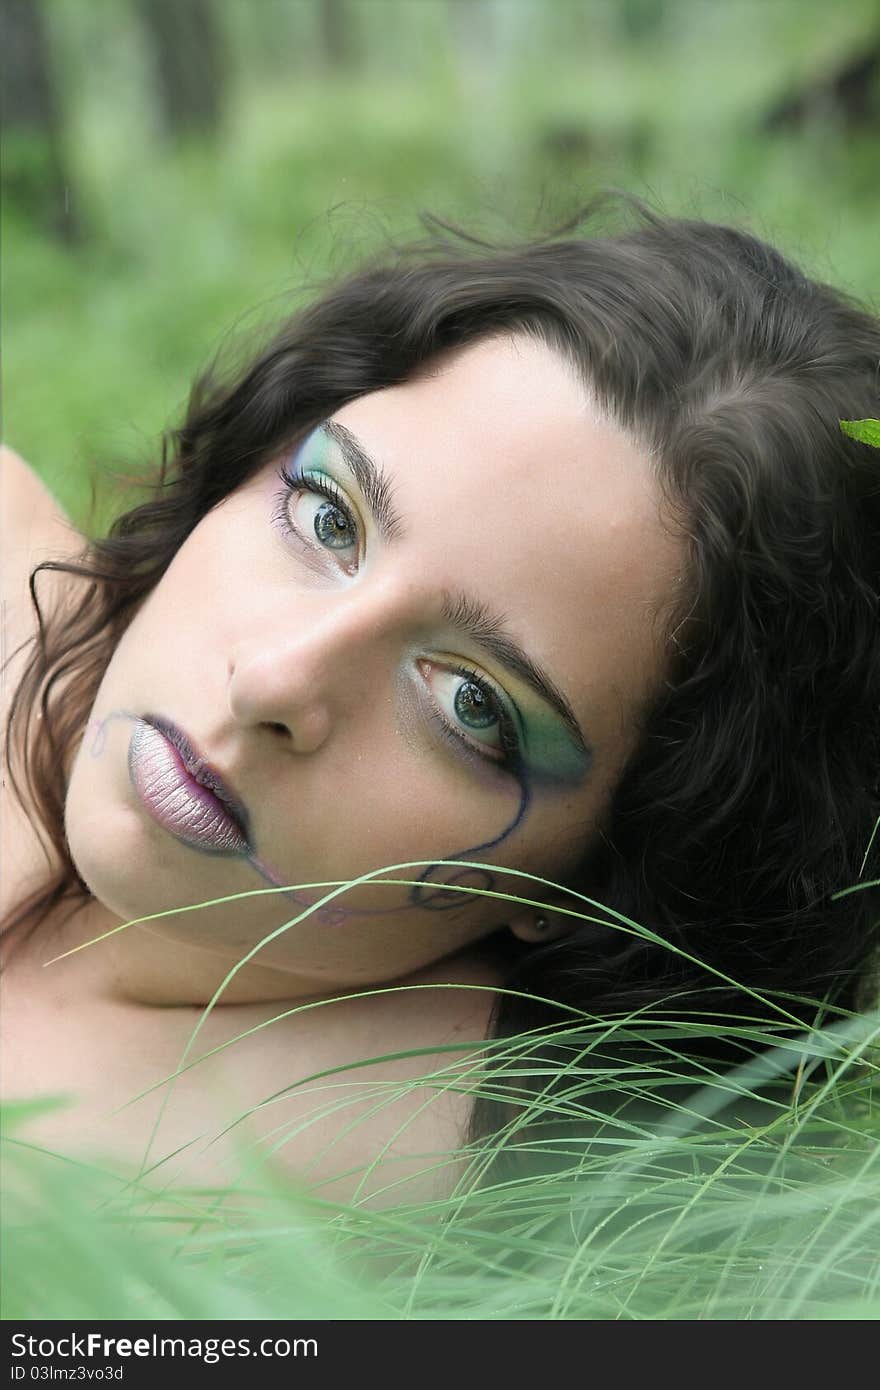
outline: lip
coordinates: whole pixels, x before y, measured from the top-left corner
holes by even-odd
[[[144,714],[137,721],[129,742],[128,769],[133,787],[152,818],[184,843],[210,853],[225,855],[247,855],[252,853],[249,815],[243,804],[211,765],[199,755],[187,736],[172,721],[153,714]]]

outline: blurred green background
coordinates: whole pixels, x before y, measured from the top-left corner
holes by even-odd
[[[179,417],[191,379],[223,342],[257,339],[327,276],[346,270],[388,238],[417,234],[419,210],[431,210],[488,236],[530,235],[562,219],[599,187],[629,188],[668,213],[736,221],[779,245],[809,270],[877,307],[880,288],[880,7],[877,0],[853,0],[832,9],[825,0],[2,0],[5,106],[3,124],[3,436],[29,460],[80,524],[86,519],[90,474],[111,467],[136,472],[157,454],[159,433]]]

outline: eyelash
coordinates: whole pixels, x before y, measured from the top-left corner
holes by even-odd
[[[468,753],[476,755],[480,760],[500,768],[509,769],[518,767],[520,760],[520,750],[515,725],[494,688],[477,672],[466,666],[449,667],[452,673],[465,679],[477,687],[490,701],[499,721],[499,732],[502,756],[494,757],[487,752],[481,751],[480,746],[470,740],[448,720],[437,706],[438,726],[443,736],[456,745],[461,745]]]
[[[324,497],[342,514],[355,533],[358,529],[355,518],[343,495],[334,480],[325,475],[304,475],[290,472],[285,464],[278,470],[278,476],[285,489],[284,493],[280,495],[272,519],[279,524],[284,534],[289,537],[296,536],[314,548],[321,549],[307,539],[291,522],[289,512],[289,504],[292,493],[299,491],[305,491]]]
[[[485,764],[508,770],[519,766],[521,758],[519,740],[514,722],[492,685],[476,671],[464,665],[449,668],[455,674],[474,684],[491,703],[498,718],[502,757],[494,757],[470,740],[449,721],[434,700],[436,726],[440,733],[455,749]],[[271,517],[285,535],[312,545],[294,525],[290,518],[290,499],[293,492],[304,491],[323,497],[338,509],[356,534],[358,529],[355,517],[335,481],[325,475],[305,475],[291,472],[287,465],[282,465],[277,474],[285,489],[279,496]]]

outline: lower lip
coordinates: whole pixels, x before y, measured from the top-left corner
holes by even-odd
[[[128,763],[130,779],[144,806],[155,821],[184,843],[210,853],[229,855],[246,855],[250,853],[250,845],[217,797],[188,774],[176,750],[158,730],[142,721],[136,725],[129,744]]]

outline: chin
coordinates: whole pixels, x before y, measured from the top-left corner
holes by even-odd
[[[75,766],[65,802],[64,825],[68,849],[78,873],[94,898],[111,912],[124,920],[162,909],[163,904],[156,901],[155,885],[163,882],[163,876],[149,845],[145,842],[144,829],[133,809],[98,794],[79,777]]]
[[[92,834],[83,834],[81,825],[66,815],[65,828],[69,852],[78,873],[94,899],[114,914],[125,920],[138,914],[131,911],[132,888],[130,875],[121,876],[118,864],[125,859],[125,849],[114,841],[115,854],[120,856],[115,860],[100,849],[101,841],[97,841]]]

